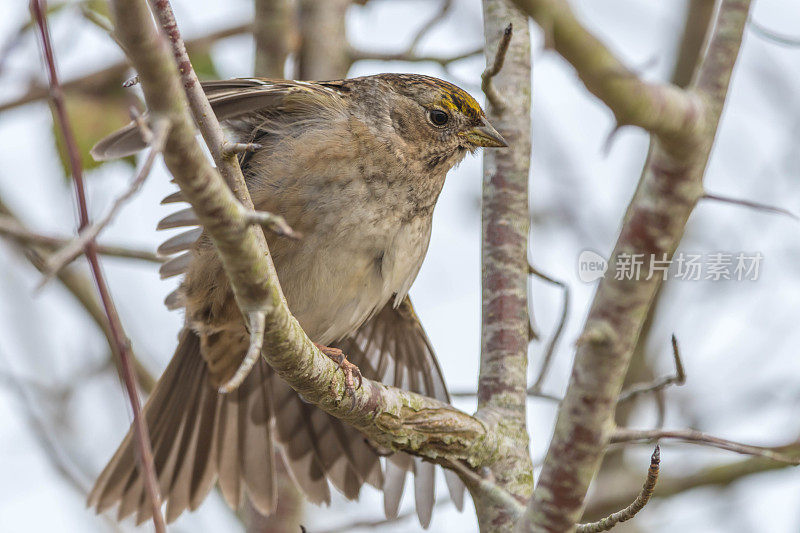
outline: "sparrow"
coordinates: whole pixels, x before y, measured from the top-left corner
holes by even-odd
[[[206,82],[202,85],[214,111],[234,142],[251,143],[257,148],[240,156],[240,164],[256,209],[280,214],[302,238],[295,240],[267,232],[267,241],[288,306],[307,334],[327,355],[355,365],[365,377],[449,402],[449,397],[435,353],[407,295],[428,250],[434,208],[449,170],[477,148],[508,146],[502,136],[490,125],[477,101],[461,88],[437,78],[414,74],[380,74],[343,80],[310,82],[249,78]],[[168,307],[186,312],[176,351],[143,409],[152,444],[155,466],[168,522],[200,505],[216,482],[227,504],[236,510],[246,497],[260,513],[268,515],[276,508],[276,461],[283,461],[295,482],[312,503],[330,503],[330,484],[350,499],[356,499],[365,482],[383,491],[386,516],[396,516],[407,472],[414,474],[416,508],[422,526],[429,526],[434,502],[434,465],[401,452],[390,454],[374,448],[359,431],[306,402],[261,359],[239,387],[226,395],[218,388],[233,376],[248,348],[249,334],[219,258],[189,207],[164,218],[158,228],[192,227],[161,244],[159,253],[174,256],[160,268],[162,277],[183,276],[180,286],[165,300]],[[119,521],[135,513],[137,524],[151,518],[152,512],[136,462],[131,429],[99,477],[87,501],[100,513],[118,504]],[[130,155],[146,147],[139,126],[131,124],[100,141],[91,152],[98,161]],[[463,486],[456,475],[446,470],[447,487],[460,510],[463,501]],[[179,191],[165,198],[164,204],[186,201]]]

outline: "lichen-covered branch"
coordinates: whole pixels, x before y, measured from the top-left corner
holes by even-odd
[[[345,380],[337,365],[316,348],[290,313],[283,298],[270,257],[236,198],[203,154],[195,138],[192,120],[186,109],[185,98],[174,61],[164,39],[156,35],[145,0],[115,0],[111,2],[114,19],[127,21],[117,27],[117,33],[138,73],[147,102],[154,117],[167,117],[172,124],[164,151],[166,164],[219,253],[243,313],[263,312],[265,320],[263,345],[266,359],[273,369],[308,402],[353,425],[378,445],[423,456],[435,461],[464,461],[472,466],[493,464],[498,458],[514,453],[515,443],[493,429],[492,423],[468,415],[442,402],[366,380],[352,397],[344,397]]]
[[[481,358],[478,391],[478,416],[486,420],[496,420],[499,431],[517,444],[511,452],[491,467],[494,483],[521,501],[529,497],[533,487],[533,476],[526,419],[527,355],[529,323],[527,293],[527,249],[529,228],[528,185],[531,145],[531,90],[530,86],[531,66],[530,39],[526,17],[507,0],[484,0],[483,5],[487,68],[484,85],[492,87],[495,101],[489,100],[487,115],[490,121],[507,140],[509,149],[485,152],[483,164],[484,180],[482,198],[482,311]],[[472,493],[482,531],[497,531],[510,528],[518,516],[514,509],[501,505],[465,480]],[[496,106],[497,100],[502,100],[502,107]]]
[[[641,254],[645,257],[671,258],[682,237],[687,219],[703,193],[702,179],[713,142],[731,74],[737,57],[750,2],[746,0],[723,0],[709,46],[690,92],[666,99],[641,96],[649,94],[637,80],[627,75],[618,81],[603,80],[592,61],[588,43],[601,52],[597,60],[604,70],[616,62],[607,51],[579,26],[563,1],[554,0],[518,0],[517,4],[524,8],[548,31],[554,31],[556,49],[572,62],[589,88],[598,92],[617,115],[638,117],[635,123],[659,134],[653,140],[641,180],[623,220],[623,226],[609,261],[609,273],[616,273],[618,258],[624,254]],[[560,407],[553,438],[547,454],[540,479],[525,516],[517,526],[520,531],[572,532],[580,515],[586,491],[599,466],[612,430],[614,409],[641,328],[661,280],[657,275],[650,280],[621,279],[609,274],[600,282],[581,335],[568,390]]]

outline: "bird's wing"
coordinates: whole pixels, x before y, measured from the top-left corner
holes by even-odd
[[[409,296],[405,296],[396,308],[391,301],[352,335],[336,344],[361,371],[364,376],[384,383],[415,392],[446,402],[450,399],[434,350],[415,312]],[[415,497],[417,513],[423,526],[428,527],[435,498],[434,488],[435,472],[433,464],[402,453],[397,453],[388,458],[384,483],[384,499],[387,516],[396,516],[403,490],[406,471],[413,471],[415,475]],[[463,504],[464,486],[453,472],[445,471],[446,478],[451,497],[460,510]]]
[[[273,80],[262,78],[243,78],[239,79],[202,82],[201,84],[219,121],[235,120],[240,117],[257,113],[273,113],[287,117],[299,114],[313,114],[315,110],[336,108],[341,96],[334,83],[319,84],[304,82]],[[101,140],[92,148],[91,155],[98,161],[114,159],[129,156],[145,148],[146,143],[137,124],[133,122]]]

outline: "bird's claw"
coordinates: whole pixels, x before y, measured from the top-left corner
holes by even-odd
[[[340,349],[317,344],[315,344],[320,351],[329,358],[338,364],[339,369],[343,372],[345,379],[345,395],[354,397],[355,391],[361,388],[363,380],[360,369],[354,364],[348,361],[344,353]],[[357,387],[355,384],[356,378],[358,382]]]

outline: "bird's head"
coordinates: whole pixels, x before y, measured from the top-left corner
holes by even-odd
[[[427,171],[447,170],[460,161],[467,152],[473,152],[481,147],[494,148],[508,147],[507,142],[488,121],[478,102],[465,91],[453,84],[437,78],[415,74],[380,74],[355,80],[363,80],[374,91],[380,95],[371,113],[380,114],[387,125],[405,145],[407,154],[422,160]]]

